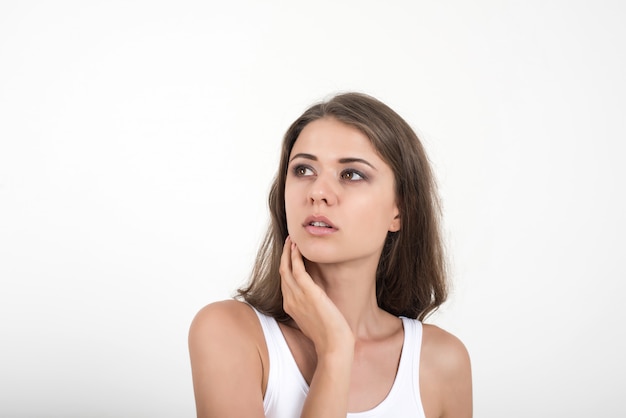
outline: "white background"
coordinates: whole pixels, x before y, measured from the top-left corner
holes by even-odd
[[[230,2],[88,1],[1,1],[0,13],[0,417],[191,417],[195,414],[186,341],[188,326],[195,312],[209,302],[229,297],[246,279],[267,220],[266,197],[277,162],[281,136],[291,122],[309,105],[339,91],[356,90],[375,95],[400,113],[421,136],[429,152],[440,183],[454,287],[450,300],[431,320],[463,339],[473,357],[475,417],[623,417],[625,376],[624,237],[626,233],[623,164],[626,135],[626,5],[619,1],[265,1]]]

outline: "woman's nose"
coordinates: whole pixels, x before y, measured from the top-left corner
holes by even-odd
[[[312,183],[309,192],[309,198],[312,204],[316,204],[323,203],[327,205],[334,205],[337,201],[337,194],[331,181],[324,177],[320,176]]]

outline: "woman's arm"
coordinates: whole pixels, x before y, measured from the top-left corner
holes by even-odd
[[[284,309],[294,320],[300,329],[314,344],[317,356],[317,364],[303,409],[301,418],[336,417],[345,418],[347,413],[349,390],[355,343],[354,337],[344,317],[327,295],[312,279],[305,269],[301,253],[288,237],[285,244],[280,269]]]
[[[241,302],[233,301],[225,301],[208,305],[197,314],[191,325],[189,335],[189,348],[197,413],[197,418],[264,417],[263,404],[263,367],[258,343],[259,333],[258,320],[252,310]]]

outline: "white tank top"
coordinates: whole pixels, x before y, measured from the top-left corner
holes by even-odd
[[[276,320],[255,310],[263,330],[269,355],[270,364],[268,382],[264,399],[264,411],[267,418],[295,418],[300,416],[309,388],[300,371]],[[422,334],[422,325],[420,321],[402,317],[404,332],[404,340],[398,370],[392,387],[386,398],[372,409],[361,412],[348,413],[346,418],[404,418],[425,418],[420,396],[419,383],[419,364]]]

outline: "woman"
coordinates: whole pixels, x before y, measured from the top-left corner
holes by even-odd
[[[199,311],[190,328],[189,344],[198,417],[395,417],[472,417],[471,366],[466,349],[457,338],[437,327],[420,322],[446,299],[445,266],[438,224],[438,201],[427,157],[415,133],[399,115],[378,100],[362,94],[347,93],[311,107],[289,128],[284,139],[279,169],[270,193],[271,224],[257,258],[249,285],[239,291],[240,299],[213,303]]]

